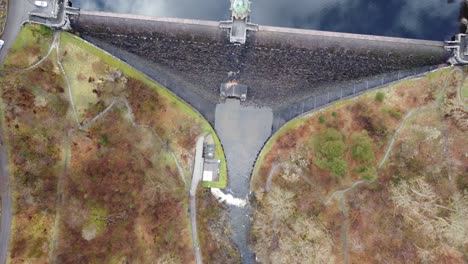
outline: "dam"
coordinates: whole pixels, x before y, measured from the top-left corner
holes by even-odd
[[[314,106],[305,105],[304,109],[290,114],[283,115],[279,112],[308,99],[323,95],[342,87],[365,85],[369,89],[403,77],[420,73],[446,62],[448,55],[443,42],[329,32],[264,26],[260,25],[257,32],[249,31],[245,45],[230,44],[226,31],[220,28],[218,22],[182,19],[158,18],[136,15],[88,11],[81,10],[80,15],[71,18],[72,28],[83,38],[133,66],[166,87],[195,108],[213,124],[215,105],[220,102],[219,89],[220,84],[225,83],[233,74],[238,82],[249,87],[249,94],[245,104],[272,108],[275,112],[276,129],[282,124],[301,112],[311,111]]]
[[[117,57],[161,84],[188,103],[206,118],[216,130],[224,147],[228,167],[229,181],[226,191],[235,198],[248,199],[250,174],[257,156],[266,140],[289,120],[325,105],[401,79],[423,73],[445,64],[451,53],[444,48],[444,42],[365,35],[254,25],[245,34],[232,34],[233,28],[219,22],[187,19],[159,18],[130,14],[121,14],[81,10],[80,16],[71,16],[70,23],[73,31],[87,41]],[[239,248],[243,263],[255,263],[255,256],[249,247],[250,206],[243,208],[229,206],[229,214],[234,241]],[[242,102],[230,99],[226,100],[220,96],[220,85],[232,81],[248,88],[248,93]]]

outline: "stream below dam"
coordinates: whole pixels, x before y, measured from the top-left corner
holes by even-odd
[[[233,99],[228,99],[224,104],[217,104],[215,118],[215,129],[223,145],[226,157],[228,170],[228,185],[224,192],[231,194],[235,197],[248,200],[250,188],[250,177],[256,158],[264,144],[271,135],[273,118],[273,111],[269,108],[260,108],[240,105],[240,101]],[[250,204],[244,207],[229,205],[229,215],[232,233],[232,238],[238,247],[242,257],[242,262],[247,264],[254,263],[254,255],[249,245],[249,234],[251,211]]]

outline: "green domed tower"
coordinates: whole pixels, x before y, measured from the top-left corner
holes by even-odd
[[[231,43],[241,44],[245,44],[247,36],[247,31],[258,31],[258,25],[249,22],[250,7],[251,3],[249,0],[231,0],[231,5],[230,9],[232,13],[231,20],[225,21],[220,21],[220,28],[229,30],[230,40]]]
[[[247,18],[250,12],[250,6],[251,2],[248,0],[231,0],[231,6],[232,16],[237,19],[242,19]]]

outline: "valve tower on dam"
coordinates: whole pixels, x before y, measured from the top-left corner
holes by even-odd
[[[247,31],[258,31],[258,25],[249,22],[249,18],[251,2],[248,0],[231,0],[231,5],[230,9],[232,13],[231,20],[227,21],[220,21],[220,28],[229,30],[230,34],[229,33],[231,43],[245,44],[247,36]]]

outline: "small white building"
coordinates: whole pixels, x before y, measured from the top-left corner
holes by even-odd
[[[221,160],[215,159],[216,147],[215,142],[212,135],[207,135],[205,139],[203,147],[203,169],[202,180],[205,182],[214,182],[219,180],[220,166]]]
[[[203,181],[208,181],[210,182],[219,180],[220,166],[220,160],[210,159],[205,159],[203,169]]]

